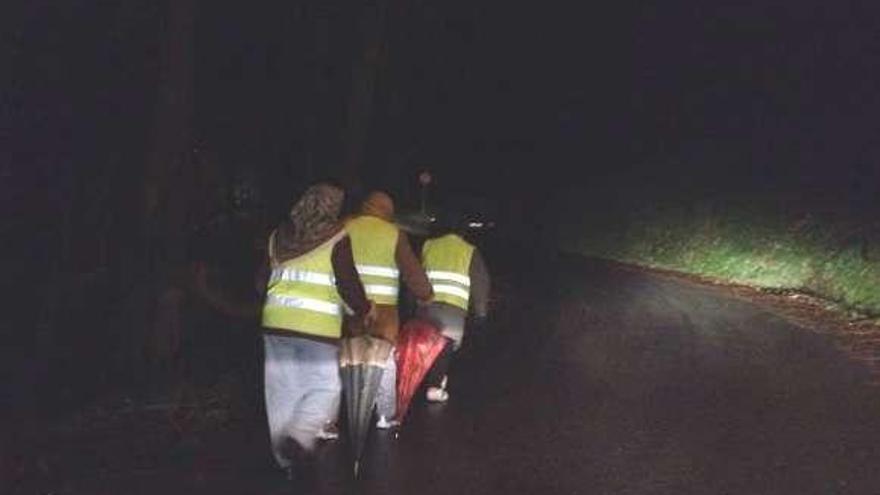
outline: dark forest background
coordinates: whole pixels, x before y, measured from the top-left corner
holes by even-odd
[[[4,210],[4,313],[3,375],[13,384],[3,401],[74,401],[119,379],[134,379],[141,371],[128,357],[147,339],[168,286],[188,287],[196,234],[229,214],[232,193],[246,189],[254,225],[248,233],[258,240],[283,215],[296,195],[315,179],[336,178],[355,193],[380,186],[394,193],[403,209],[417,207],[417,172],[429,168],[435,177],[432,199],[475,196],[492,205],[508,242],[552,247],[556,230],[586,209],[593,213],[614,206],[613,220],[673,199],[692,205],[713,198],[778,197],[775,208],[834,210],[855,219],[863,232],[873,232],[880,189],[880,141],[876,129],[880,108],[876,6],[871,2],[561,2],[541,3],[399,0],[266,2],[105,0],[6,2],[2,8],[2,138],[0,172]],[[39,400],[35,391],[49,385],[54,393]]]

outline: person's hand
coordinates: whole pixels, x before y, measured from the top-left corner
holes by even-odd
[[[369,311],[365,314],[363,319],[365,328],[371,328],[375,322],[378,316],[378,313],[376,305],[373,301],[370,301],[370,306]]]

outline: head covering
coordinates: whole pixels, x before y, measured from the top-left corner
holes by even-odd
[[[387,193],[380,191],[372,191],[361,205],[361,214],[374,216],[390,222],[394,215],[394,206],[393,201]]]
[[[328,184],[322,183],[310,186],[292,208],[288,219],[277,228],[275,235],[273,249],[276,262],[283,262],[301,255],[313,249],[327,240],[340,231],[342,226],[338,219],[341,210],[344,197],[344,193],[341,189]]]

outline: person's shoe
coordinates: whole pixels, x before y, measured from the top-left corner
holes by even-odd
[[[429,387],[426,393],[426,397],[429,402],[441,403],[448,401],[449,395],[447,391],[442,388],[436,387]]]
[[[399,421],[395,419],[388,419],[384,416],[380,416],[375,426],[380,429],[388,429],[396,427],[400,425]]]
[[[334,423],[327,423],[319,430],[317,434],[317,438],[321,440],[337,440],[339,437],[339,433],[337,425]]]
[[[316,488],[318,484],[318,475],[316,466],[312,463],[308,463],[300,466],[292,466],[285,469],[287,483],[293,487],[297,493],[312,493]]]
[[[289,460],[290,464],[284,470],[288,482],[295,487],[297,493],[311,493],[317,484],[318,476],[318,468],[317,459],[314,453],[307,450],[290,437],[283,445],[284,456]]]

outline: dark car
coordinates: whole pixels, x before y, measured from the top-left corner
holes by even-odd
[[[497,208],[494,202],[486,198],[469,194],[449,194],[427,207],[425,211],[415,210],[400,210],[396,216],[396,221],[403,230],[414,236],[424,237],[429,235],[433,226],[442,223],[455,225],[464,230],[468,237],[479,238],[495,228],[497,223]]]

